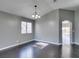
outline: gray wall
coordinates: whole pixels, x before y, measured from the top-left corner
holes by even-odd
[[[75,37],[74,32],[75,28],[74,27],[75,24],[74,19],[74,11],[70,10],[59,9],[59,26],[60,24],[59,29],[59,42],[62,43],[62,21],[67,20],[69,20],[72,24],[72,32],[73,30],[71,38],[71,43],[74,42],[75,39],[73,38]]]
[[[74,32],[75,29],[74,28],[75,23],[74,22],[74,11],[68,10],[58,9],[60,10],[55,10],[43,16],[40,20],[36,20],[35,34],[35,40],[44,41],[49,42],[53,43],[52,42],[57,44],[58,43],[62,43],[62,21],[67,20],[71,21],[73,26],[72,28]],[[73,31],[72,36],[71,44],[73,41],[74,43],[74,36],[75,38],[74,33]]]
[[[42,17],[40,18],[42,19],[36,20],[35,33],[35,40],[37,40],[47,42],[55,43],[59,43],[59,16],[58,12],[59,14],[58,10],[55,10],[47,14]]]
[[[21,43],[30,41],[31,40],[32,40],[34,35],[33,34],[35,33],[29,34],[21,34],[21,27],[20,24],[21,26],[21,21],[24,20],[25,21],[29,21],[33,23],[34,26],[34,21],[27,19],[16,16],[12,15],[2,12],[0,12],[0,49],[3,48],[14,45]],[[34,29],[34,28],[33,27],[33,29]],[[34,33],[34,30],[33,31]]]
[[[76,10],[75,13],[75,42],[78,43],[79,43],[79,10]]]

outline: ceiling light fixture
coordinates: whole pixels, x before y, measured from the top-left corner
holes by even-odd
[[[38,6],[35,4],[34,7],[35,10],[33,14],[32,15],[33,18],[35,19],[39,19],[40,17],[39,13],[37,11]]]

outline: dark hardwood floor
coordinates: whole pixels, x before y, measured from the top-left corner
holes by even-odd
[[[39,46],[41,45],[36,46],[37,41],[34,41],[27,44],[25,44],[12,48],[8,49],[4,51],[1,51],[0,54],[0,58],[59,58],[63,57],[64,58],[68,56],[66,55],[67,49],[63,49],[65,50],[61,49],[65,46],[62,47],[61,45],[57,46],[59,45],[48,44],[48,45],[44,47],[45,46]],[[71,45],[71,47],[70,54],[69,51],[67,52],[71,55],[67,57],[72,58],[79,58],[79,46],[75,45]],[[70,48],[69,46],[68,48]],[[63,52],[63,53],[62,54],[62,52]],[[63,54],[65,55],[62,55]]]

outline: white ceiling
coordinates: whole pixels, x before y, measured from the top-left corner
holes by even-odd
[[[34,0],[0,0],[0,11],[8,12],[8,13],[14,14],[19,16],[27,17],[27,18],[33,18],[31,16],[34,10]],[[79,0],[57,0],[57,2],[54,3],[53,0],[38,0],[38,3],[39,3],[39,11],[41,16],[45,15],[47,13],[51,11],[56,9],[63,8],[63,9],[65,8],[65,9],[71,9],[71,10],[77,9],[79,5]],[[76,8],[72,8],[72,7],[76,7]],[[77,7],[76,6],[77,6]],[[70,8],[71,7],[71,8]]]

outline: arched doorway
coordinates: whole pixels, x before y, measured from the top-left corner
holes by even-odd
[[[68,21],[70,20],[64,20],[66,21],[62,21],[62,57],[67,58],[71,57],[71,48],[72,36],[72,22]]]
[[[67,45],[71,44],[72,40],[72,23],[68,20],[64,20],[66,21],[62,21],[62,44],[67,44]]]

